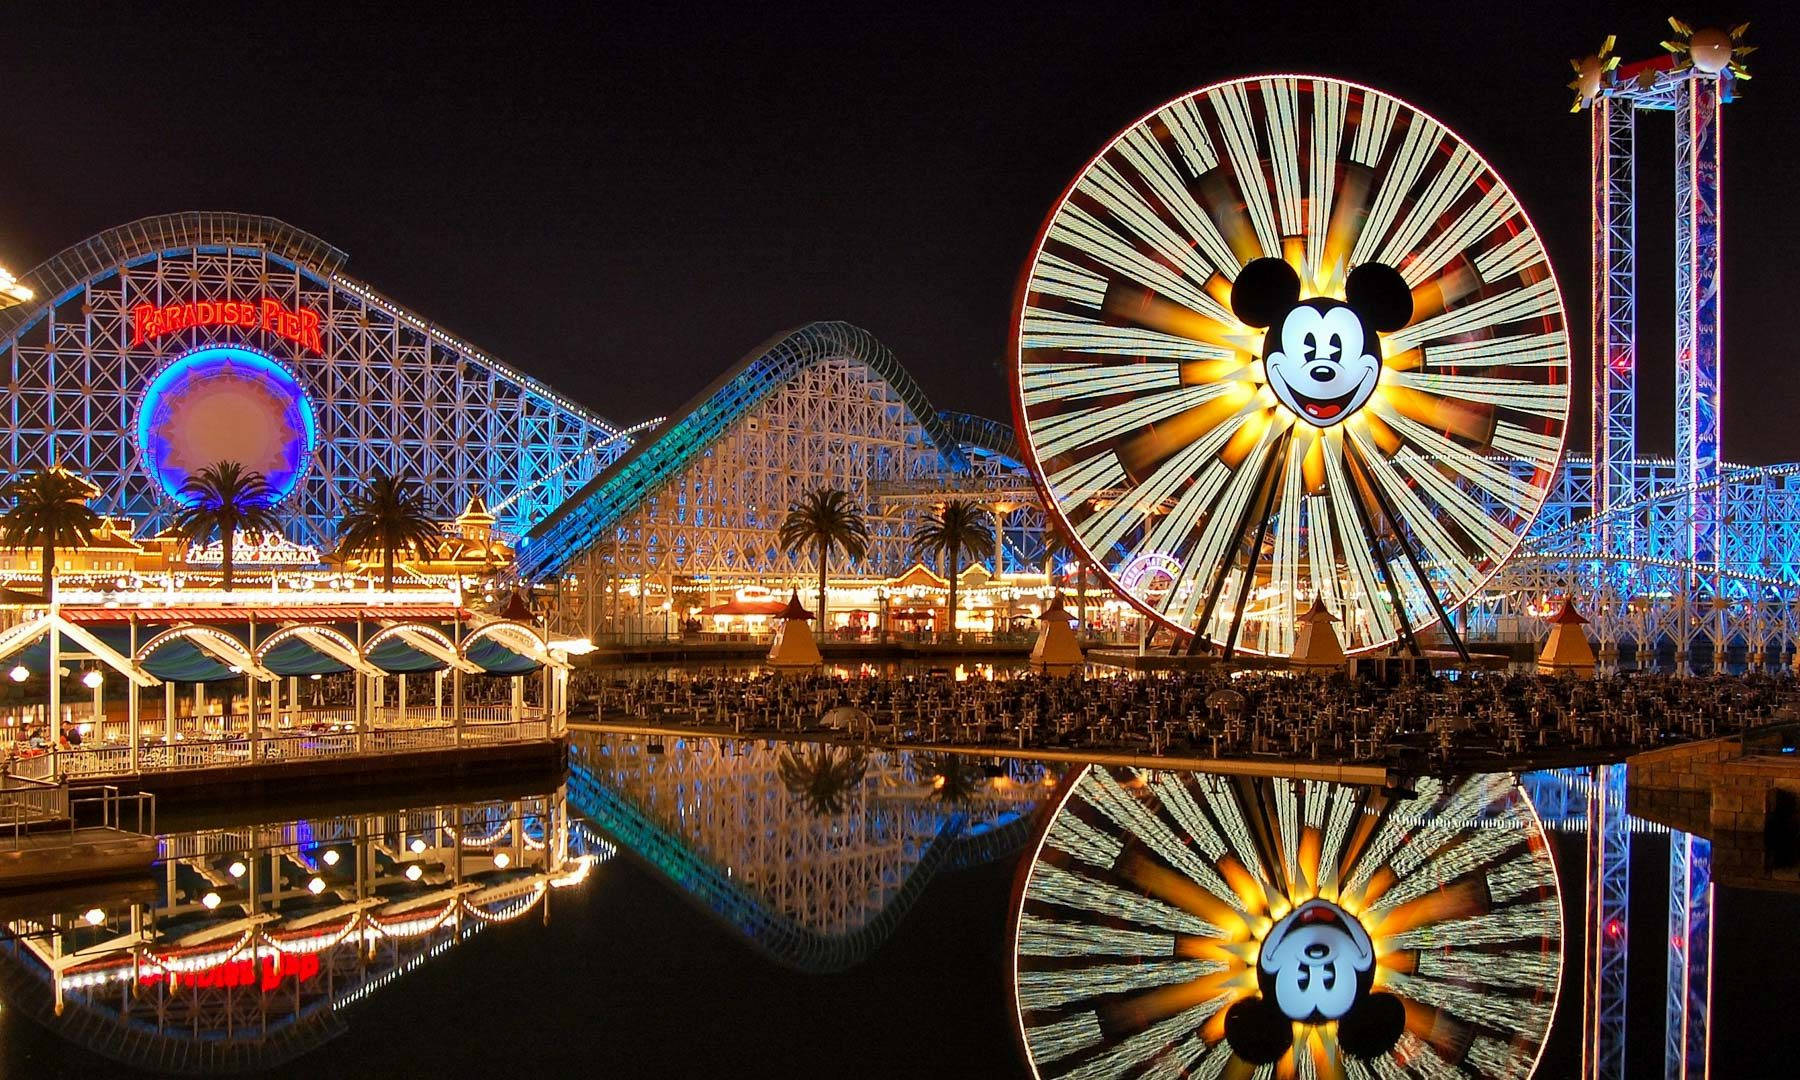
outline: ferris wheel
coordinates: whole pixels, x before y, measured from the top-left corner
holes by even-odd
[[[1440,122],[1390,95],[1335,79],[1273,75],[1216,84],[1170,102],[1123,130],[1079,174],[1050,213],[1029,263],[1014,324],[1013,407],[1025,454],[1052,520],[1122,596],[1164,626],[1230,650],[1283,655],[1292,649],[1299,615],[1317,598],[1339,618],[1346,647],[1354,652],[1408,639],[1467,599],[1514,550],[1544,501],[1563,448],[1568,418],[1570,349],[1561,295],[1540,239],[1512,192],[1479,155]],[[1150,564],[1174,571],[1121,580],[1121,570]]]
[[[1512,776],[1491,773],[1448,782],[1421,780],[1417,799],[1392,799],[1373,788],[1318,781],[1088,766],[1069,783],[1029,862],[1013,911],[1014,993],[1020,1033],[1035,1075],[1043,1080],[1082,1077],[1299,1076],[1333,1080],[1358,1077],[1519,1077],[1533,1074],[1554,1016],[1561,976],[1562,907],[1555,867],[1541,820]]]

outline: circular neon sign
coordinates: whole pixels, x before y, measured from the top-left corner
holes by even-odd
[[[151,381],[140,406],[135,432],[145,466],[168,496],[186,502],[180,491],[191,475],[201,468],[222,461],[234,461],[263,475],[278,501],[290,493],[304,474],[317,441],[313,406],[297,378],[277,361],[246,348],[217,346],[201,349],[176,359]]]

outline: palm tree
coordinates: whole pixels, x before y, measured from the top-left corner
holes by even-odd
[[[815,548],[818,573],[818,624],[822,631],[826,626],[826,588],[829,559],[833,549],[840,550],[852,561],[862,559],[867,550],[868,530],[861,511],[851,502],[847,492],[836,489],[819,488],[805,493],[800,500],[792,505],[778,529],[778,541],[790,551],[810,545]]]
[[[348,509],[341,526],[338,544],[340,555],[378,553],[382,556],[384,590],[392,592],[395,559],[400,553],[411,552],[428,559],[442,537],[442,528],[427,508],[423,494],[417,484],[377,472],[361,490],[348,497]]]
[[[915,762],[915,773],[921,781],[930,785],[932,797],[950,805],[966,805],[974,800],[986,778],[980,766],[972,759],[964,755],[946,752],[931,752],[918,755]]]
[[[954,641],[958,582],[963,550],[979,551],[992,546],[993,536],[988,513],[976,504],[965,500],[952,499],[946,502],[938,512],[926,518],[912,537],[920,556],[929,551],[942,557],[945,576],[949,584],[948,640]]]
[[[798,752],[792,749],[784,750],[777,763],[779,776],[786,790],[816,815],[838,814],[844,811],[848,794],[861,784],[866,774],[868,762],[866,753],[860,749],[820,744],[815,744]]]
[[[84,547],[92,542],[92,534],[101,524],[101,517],[85,503],[97,492],[87,480],[57,466],[15,478],[0,491],[0,495],[13,503],[0,517],[0,536],[8,548],[16,550],[40,549],[42,557],[42,587],[46,602],[50,599],[58,549]]]
[[[241,532],[253,537],[280,531],[280,524],[273,510],[274,493],[262,474],[235,461],[222,460],[196,470],[179,489],[178,497],[186,504],[176,520],[172,531],[191,545],[204,542],[216,533],[221,541],[223,589],[230,591],[233,585],[234,549],[236,535]]]

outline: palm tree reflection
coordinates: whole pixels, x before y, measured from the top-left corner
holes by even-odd
[[[847,796],[863,782],[868,766],[867,754],[862,750],[849,747],[814,744],[804,747],[784,750],[778,762],[778,773],[786,791],[814,814],[823,816],[843,813],[847,806]]]

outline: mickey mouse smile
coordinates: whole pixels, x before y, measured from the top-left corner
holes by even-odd
[[[1291,384],[1284,383],[1283,388],[1276,391],[1278,398],[1316,424],[1323,426],[1334,422],[1353,411],[1364,403],[1373,389],[1378,373],[1370,370],[1363,383],[1348,392],[1333,398],[1319,399],[1301,393]]]

